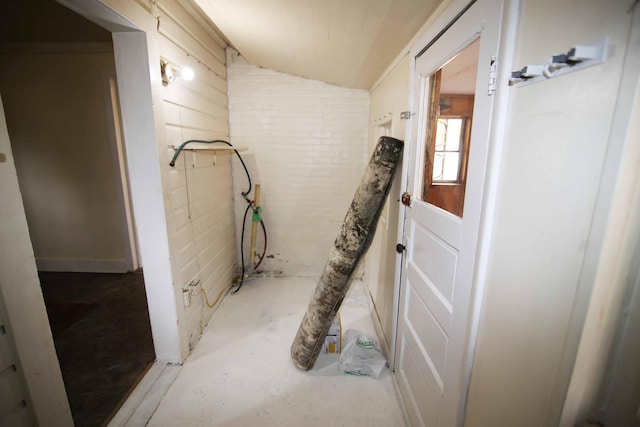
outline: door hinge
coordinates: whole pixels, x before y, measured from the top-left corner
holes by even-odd
[[[411,207],[412,197],[409,193],[406,192],[402,194],[401,199],[401,203],[406,206],[409,207]]]
[[[409,119],[416,114],[409,111],[404,111],[400,113],[400,119],[404,120]]]
[[[489,73],[488,90],[488,94],[489,96],[493,95],[496,91],[497,69],[497,56],[491,56]]]

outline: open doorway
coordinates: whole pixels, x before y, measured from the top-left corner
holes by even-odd
[[[9,4],[3,13],[0,37],[2,45],[0,87],[33,246],[57,352],[76,426],[101,425],[155,358],[142,273],[133,271],[138,266],[131,219],[127,214],[128,195],[121,172],[124,168],[122,152],[116,144],[118,139],[118,120],[112,97],[115,78],[115,64],[110,33],[51,0],[31,0]]]

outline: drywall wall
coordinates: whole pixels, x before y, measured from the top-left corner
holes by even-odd
[[[544,62],[549,55],[567,51],[570,47],[608,36],[613,48],[605,64],[527,86],[504,87],[510,92],[510,106],[501,162],[500,177],[482,311],[465,421],[466,426],[518,425],[523,426],[557,425],[571,371],[571,354],[577,350],[572,334],[580,332],[581,325],[572,323],[572,311],[576,308],[579,286],[594,280],[585,261],[589,250],[599,251],[598,237],[592,231],[600,185],[609,185],[602,176],[619,86],[630,21],[629,2],[522,0],[515,60],[518,65]]]
[[[627,48],[620,93],[617,100],[612,133],[603,175],[615,182],[615,192],[610,190],[611,186],[602,185],[598,205],[611,204],[606,213],[601,249],[598,262],[585,262],[596,273],[576,359],[574,364],[560,425],[571,426],[580,424],[587,419],[600,421],[603,425],[631,425],[637,422],[640,391],[640,344],[637,339],[640,322],[638,307],[640,240],[640,143],[640,123],[632,118],[640,117],[640,13],[635,12]],[[602,210],[596,208],[596,216]]]
[[[40,425],[68,426],[73,424],[71,414],[49,325],[45,306],[41,291],[19,186],[1,99],[0,100],[0,195],[2,202],[0,206],[0,283],[1,298],[6,309],[7,322],[13,332],[13,339],[30,397],[29,402]]]
[[[258,270],[270,275],[301,276],[320,276],[330,248],[337,235],[367,161],[369,101],[369,92],[362,90],[348,89],[281,73],[251,65],[234,51],[228,49],[228,64],[229,108],[232,144],[249,148],[244,155],[254,183],[261,184],[261,204],[268,231],[268,257]],[[246,178],[241,167],[234,167],[235,194],[246,189]],[[247,203],[236,197],[236,233],[239,239],[243,213]],[[256,251],[263,251],[260,240]],[[249,252],[247,237],[245,253]]]
[[[132,267],[123,208],[123,199],[109,91],[109,78],[115,78],[115,66],[112,52],[92,53],[93,45],[60,46],[62,45],[23,45],[24,53],[3,54],[0,59],[4,65],[0,70],[0,92],[3,96],[6,115],[33,246],[39,269],[53,271],[125,272]],[[50,53],[57,47],[62,50],[58,53]],[[34,53],[39,48],[45,52]],[[77,51],[64,53],[72,48]]]
[[[402,172],[399,167],[395,177],[373,241],[365,260],[364,281],[370,293],[375,309],[375,315],[379,319],[382,335],[388,352],[393,347],[394,327],[394,291],[396,287],[396,260],[399,255],[396,250],[399,214],[400,184]],[[378,138],[385,134],[401,140],[405,139],[407,121],[400,119],[400,113],[407,110],[410,72],[409,66],[410,60],[407,52],[394,65],[382,81],[371,90],[371,99],[369,123],[369,151],[373,150]]]

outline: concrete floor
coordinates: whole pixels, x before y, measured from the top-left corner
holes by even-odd
[[[394,379],[387,369],[379,379],[341,374],[337,369],[338,355],[321,355],[312,371],[302,372],[293,365],[289,353],[290,346],[316,284],[316,280],[301,278],[282,278],[264,279],[259,278],[246,281],[241,291],[224,299],[193,351],[182,367],[149,421],[149,426],[353,426],[407,426]],[[351,328],[375,335],[362,282],[355,281],[341,309],[343,332]]]

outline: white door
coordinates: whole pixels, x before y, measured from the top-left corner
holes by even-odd
[[[413,121],[409,138],[410,159],[408,168],[407,191],[413,197],[410,206],[405,209],[404,239],[407,243],[402,266],[395,368],[402,396],[414,426],[453,426],[462,425],[473,343],[469,340],[475,265],[478,242],[493,96],[488,89],[491,67],[495,61],[503,2],[479,0],[471,5],[460,17],[433,42],[424,44],[425,50],[416,57],[413,85]],[[450,19],[431,31],[435,35],[450,23]],[[452,17],[461,11],[460,2],[453,2],[459,9],[447,12]]]

